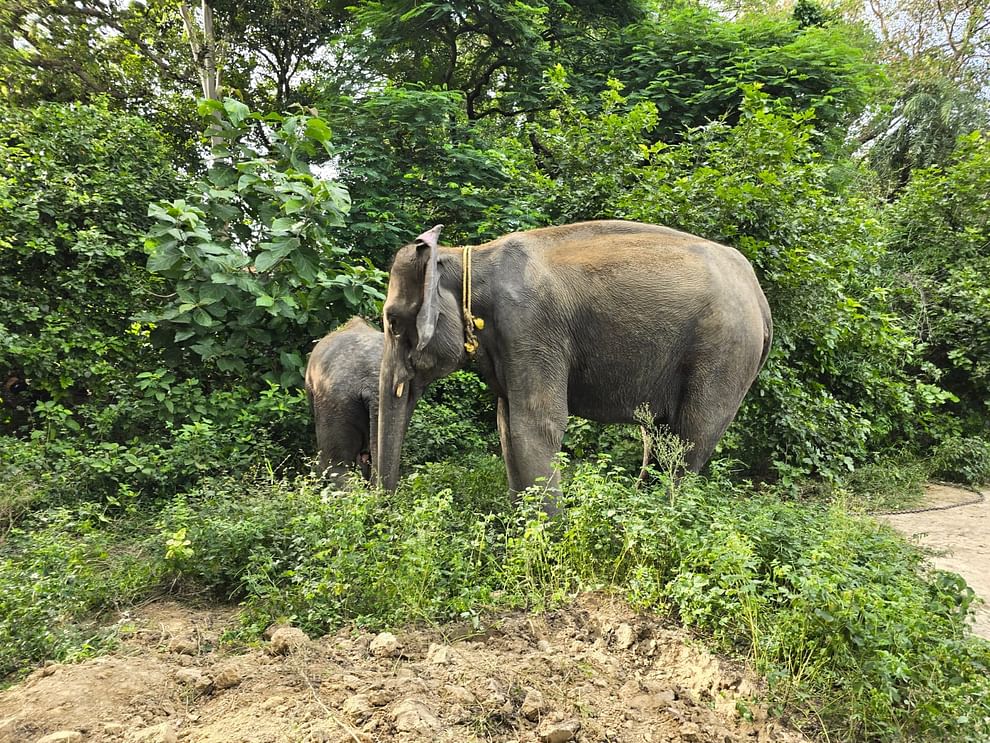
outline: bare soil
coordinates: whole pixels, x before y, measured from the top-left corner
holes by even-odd
[[[351,629],[311,641],[292,628],[279,628],[263,646],[235,655],[217,648],[222,631],[236,622],[235,611],[215,608],[195,609],[169,602],[147,605],[122,620],[122,647],[112,655],[72,665],[47,665],[0,695],[0,743],[52,743],[60,741],[307,743],[362,743],[374,741],[518,741],[612,743],[639,741],[721,743],[780,741],[794,743],[807,739],[769,716],[759,701],[760,681],[741,664],[710,654],[682,630],[658,618],[639,615],[615,597],[587,593],[565,609],[541,615],[519,612],[489,618],[484,634],[457,624],[376,636]]]
[[[936,554],[933,560],[936,567],[958,573],[963,577],[982,601],[976,608],[973,630],[976,634],[990,640],[990,608],[986,602],[990,601],[990,490],[984,490],[982,503],[942,510],[908,514],[882,516],[885,521]],[[970,490],[939,484],[928,484],[926,488],[925,501],[918,507],[942,506],[964,503],[973,499],[976,494]]]

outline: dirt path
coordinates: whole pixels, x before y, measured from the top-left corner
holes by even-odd
[[[807,742],[804,737],[770,718],[757,701],[759,682],[741,665],[709,654],[684,632],[656,619],[638,615],[617,599],[589,593],[564,610],[538,616],[520,612],[497,617],[483,635],[461,625],[399,632],[397,638],[345,631],[313,641],[291,628],[280,630],[261,648],[233,656],[214,649],[221,632],[235,621],[232,611],[194,610],[169,602],[145,607],[122,625],[130,634],[116,654],[77,664],[45,666],[24,682],[0,694],[0,743],[108,742],[121,743],[369,743],[379,741],[594,743],[724,743]]]
[[[960,574],[984,602],[990,602],[990,490],[983,489],[984,499],[982,503],[947,510],[880,517],[900,531],[917,539],[919,543],[939,553],[934,560],[936,567]],[[924,506],[947,505],[971,500],[975,495],[972,491],[940,485],[927,485]],[[990,640],[990,606],[985,603],[976,609],[974,633]]]

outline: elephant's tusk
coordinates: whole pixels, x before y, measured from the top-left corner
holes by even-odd
[[[398,386],[397,386],[395,390],[395,394],[397,398],[401,398],[403,394],[404,388],[404,382],[400,382]]]

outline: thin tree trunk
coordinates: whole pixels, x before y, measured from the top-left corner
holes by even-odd
[[[206,0],[202,0],[201,6],[203,17],[204,55],[202,76],[204,81],[203,87],[204,97],[216,100],[220,86],[220,72],[217,62],[217,47],[215,38],[212,8]]]
[[[201,1],[202,22],[201,28],[188,2],[179,2],[179,9],[188,38],[193,61],[197,71],[203,97],[210,100],[219,100],[220,80],[220,71],[217,61],[217,45],[215,35],[212,9],[207,0]],[[220,138],[214,131],[211,135],[211,143],[215,146],[220,145]],[[215,111],[213,116],[219,121],[219,113]]]
[[[204,98],[218,101],[218,93],[220,85],[220,73],[217,62],[217,47],[214,30],[212,9],[206,0],[202,0],[201,7],[203,23],[201,28],[188,3],[182,1],[178,6],[186,31],[194,64],[196,68]]]

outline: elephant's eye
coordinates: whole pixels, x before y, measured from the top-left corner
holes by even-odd
[[[396,314],[389,312],[386,316],[389,333],[394,337],[399,337],[401,334],[401,324],[399,319]]]

